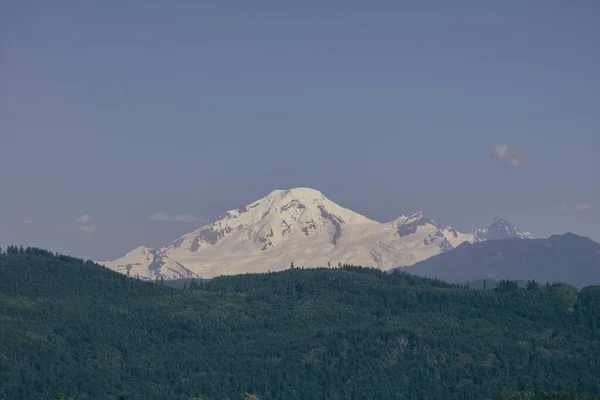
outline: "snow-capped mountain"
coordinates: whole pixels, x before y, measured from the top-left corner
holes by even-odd
[[[519,231],[504,220],[496,219],[492,225],[473,234],[461,233],[449,226],[443,226],[427,217],[420,211],[410,216],[402,216],[391,222],[381,223],[342,207],[328,199],[319,191],[307,188],[297,188],[289,190],[277,190],[250,204],[228,211],[213,222],[183,236],[159,249],[140,247],[113,261],[99,262],[114,270],[147,279],[162,277],[168,279],[190,277],[200,277],[209,278],[220,275],[276,271],[288,268],[292,262],[297,266],[309,267],[335,265],[339,262],[374,266],[381,269],[389,269],[399,266],[408,266],[442,252],[450,250],[462,243],[485,240],[502,234],[514,237],[528,238],[532,236]]]
[[[532,239],[535,237],[528,232],[521,232],[511,224],[505,220],[499,217],[496,217],[491,225],[483,229],[477,230],[474,234],[474,241],[477,242],[489,240],[502,239],[509,238]]]
[[[151,277],[164,277],[168,278],[187,277],[198,277],[194,273],[179,263],[171,259],[163,251],[140,246],[118,259],[118,263],[110,266],[110,262],[99,262],[108,266],[114,270],[132,277],[139,277],[147,279]]]

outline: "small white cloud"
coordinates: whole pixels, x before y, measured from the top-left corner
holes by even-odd
[[[573,210],[578,211],[587,211],[592,209],[591,205],[587,203],[580,203],[582,204],[571,205],[567,204],[563,204],[557,207],[558,210],[563,211]]]
[[[502,160],[509,165],[513,167],[519,167],[525,157],[525,153],[517,148],[512,148],[505,144],[498,144],[491,149],[490,154],[493,158],[501,159]]]
[[[579,204],[575,206],[575,209],[579,211],[586,211],[591,209],[592,208],[590,204],[584,203],[583,204]]]
[[[155,213],[150,216],[150,220],[163,221],[169,221],[172,219],[171,218],[167,213],[163,211],[160,211]]]
[[[31,220],[24,220],[23,223],[26,224],[31,224],[34,222]]]
[[[81,215],[76,219],[76,222],[82,223],[86,223],[90,221],[92,218],[93,217],[89,214],[85,213]]]
[[[183,222],[188,223],[205,221],[205,219],[201,217],[197,217],[193,215],[189,214],[170,215],[162,210],[151,215],[149,219],[154,221],[175,222]]]
[[[92,224],[93,225],[82,225],[78,227],[83,231],[87,233],[92,233],[96,231],[96,226]]]
[[[505,144],[500,144],[502,145],[497,145],[492,148],[491,153],[492,156],[498,158],[503,158],[508,154],[509,146]]]

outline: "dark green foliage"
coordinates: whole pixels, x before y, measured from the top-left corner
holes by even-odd
[[[480,279],[482,280],[469,281],[461,283],[463,286],[466,285],[468,289],[481,290],[483,289],[488,290],[495,290],[498,286],[501,281],[496,281],[492,279]],[[527,288],[529,283],[530,282],[522,280],[512,281],[517,283],[518,288]],[[409,271],[411,270],[406,270]]]
[[[516,281],[505,280],[501,280],[497,285],[495,289],[497,291],[503,292],[507,292],[517,290],[519,289],[518,282]]]
[[[332,269],[289,269],[283,272],[224,277],[193,284],[196,290],[176,290],[163,285],[131,279],[88,262],[35,249],[11,250],[0,256],[0,399],[52,399],[60,389],[76,400],[127,398],[133,400],[204,398],[209,399],[240,398],[240,393],[254,393],[262,399],[401,399],[498,399],[498,393],[543,390],[588,394],[600,394],[597,378],[600,374],[600,286],[588,287],[580,292],[568,285],[550,285],[531,290],[468,290],[463,287],[401,273],[386,274],[376,270],[348,266]]]
[[[572,394],[556,392],[543,392],[539,391],[537,392],[525,392],[503,393],[497,398],[500,400],[595,400],[600,399],[600,396],[593,396],[576,394]]]

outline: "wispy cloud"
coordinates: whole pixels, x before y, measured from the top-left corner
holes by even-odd
[[[92,225],[83,225],[79,226],[80,230],[87,233],[92,233],[96,231],[96,225],[90,224]]]
[[[168,222],[186,222],[184,223],[202,222],[206,220],[202,217],[197,217],[193,215],[189,214],[183,214],[171,215],[163,211],[158,212],[154,213],[150,216],[149,220]]]
[[[78,218],[77,216],[76,222],[82,223],[86,223],[90,221],[92,218],[93,217],[89,214],[87,213],[83,213],[85,214],[81,214]]]
[[[77,227],[82,231],[86,233],[91,233],[96,232],[97,228],[95,224],[91,224],[90,222],[92,219],[92,215],[87,213],[85,213],[80,215],[80,216],[76,218]]]
[[[28,219],[29,220],[24,220],[23,223],[26,224],[32,224],[33,222],[32,220]]]
[[[579,204],[572,205],[568,204],[562,204],[558,206],[557,207],[558,210],[563,211],[575,210],[576,211],[587,211],[592,209],[591,205],[587,203],[583,203]]]
[[[513,148],[508,145],[504,144],[498,144],[491,149],[490,154],[493,158],[501,159],[508,165],[512,167],[520,167],[522,162],[525,157],[525,153],[517,148]]]

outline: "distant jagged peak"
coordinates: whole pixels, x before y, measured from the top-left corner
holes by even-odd
[[[412,214],[409,218],[414,219],[421,219],[425,217],[425,215],[423,211],[421,210],[418,211]]]
[[[437,222],[426,217],[423,211],[418,211],[409,216],[402,216],[396,219],[393,223],[396,228],[396,232],[398,236],[403,237],[412,234],[416,233],[418,227],[430,225],[431,226],[439,229],[441,226]]]
[[[530,239],[536,238],[528,232],[523,232],[506,220],[498,216],[493,219],[492,224],[485,228],[477,230],[474,235],[474,239],[476,242],[490,240],[511,238]]]
[[[498,216],[496,216],[490,226],[490,228],[499,229],[517,229],[511,223],[504,219]]]
[[[397,218],[392,222],[396,224],[401,224],[414,220],[418,220],[424,218],[424,212],[422,211],[418,211],[409,216],[403,215],[402,215]]]

